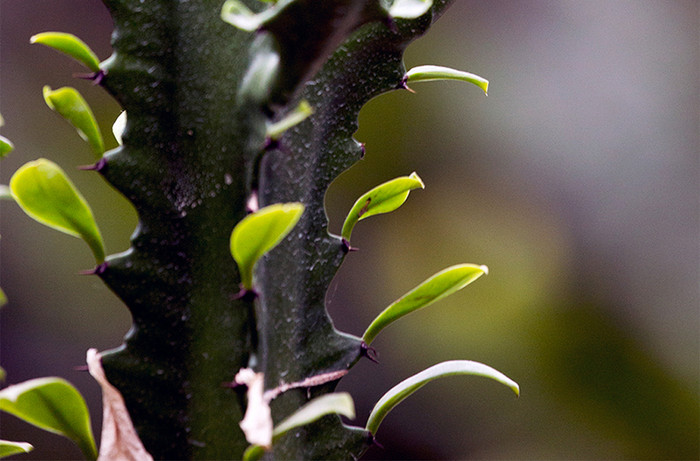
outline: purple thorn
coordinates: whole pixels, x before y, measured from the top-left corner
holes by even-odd
[[[384,446],[380,443],[379,443],[374,435],[370,435],[370,444],[376,446],[381,449],[384,449]]]
[[[379,363],[378,358],[378,354],[376,350],[368,345],[365,341],[362,341],[361,346],[361,356],[367,357],[369,360],[373,362],[378,364]]]
[[[232,300],[241,300],[245,302],[252,302],[258,297],[258,293],[256,291],[251,289],[241,288],[239,292],[232,296]]]
[[[398,28],[396,22],[392,16],[388,15],[385,19],[385,25],[389,28],[391,32],[396,33],[398,33]]]
[[[74,366],[73,369],[75,371],[84,372],[89,371],[89,367],[86,365],[82,365],[78,366]]]
[[[100,172],[107,164],[107,160],[103,157],[102,156],[95,164],[91,165],[83,165],[78,167],[79,170],[88,171],[95,171]]]
[[[359,251],[359,248],[355,247],[352,247],[347,239],[343,238],[341,240],[342,248],[345,253]]]
[[[82,271],[79,272],[79,275],[100,275],[104,274],[108,266],[107,262],[103,262],[94,268],[90,270],[86,270]]]
[[[360,143],[359,146],[361,150],[361,158],[364,158],[366,153],[365,143]]]
[[[99,71],[91,73],[79,73],[73,74],[73,77],[87,80],[91,80],[94,85],[100,85],[106,74],[106,70],[100,69]]]

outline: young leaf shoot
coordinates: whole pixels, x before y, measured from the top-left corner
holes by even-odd
[[[468,82],[477,86],[483,90],[487,96],[489,81],[477,75],[466,72],[453,69],[447,67],[431,65],[424,65],[415,67],[409,70],[405,75],[403,79],[403,87],[410,90],[408,83],[444,80],[455,80]]]
[[[385,7],[391,17],[395,18],[410,19],[416,18],[423,15],[432,7],[433,1],[431,0],[394,0],[390,2],[384,1],[385,4],[389,3]]]
[[[24,165],[17,170],[10,180],[10,189],[15,200],[28,215],[39,222],[60,231],[83,239],[91,249],[98,264],[104,262],[105,252],[102,238],[89,205],[58,165],[46,159],[39,159]]]
[[[38,43],[50,47],[71,57],[84,65],[93,72],[100,72],[99,60],[96,54],[91,50],[89,46],[76,36],[68,33],[56,32],[44,32],[33,36],[29,39],[31,44]]]
[[[430,381],[448,376],[463,375],[472,375],[486,377],[501,383],[512,389],[519,396],[519,385],[503,374],[488,366],[478,362],[463,360],[455,360],[439,363],[403,381],[391,389],[377,402],[368,419],[366,428],[370,433],[375,434],[384,417],[398,404]]]
[[[0,440],[0,458],[2,458],[16,454],[23,453],[27,453],[33,450],[33,446],[31,444],[24,442],[15,442],[4,440]]]
[[[408,176],[400,177],[384,183],[374,188],[363,195],[356,201],[347,216],[344,222],[341,233],[342,238],[349,242],[353,228],[357,222],[371,216],[383,213],[387,213],[395,210],[405,202],[411,190],[425,187],[423,182],[417,174],[414,172]]]
[[[410,313],[427,306],[463,288],[484,274],[488,273],[488,267],[470,264],[463,264],[450,267],[434,275],[390,305],[376,317],[363,334],[363,339],[368,346],[381,330],[398,319]]]
[[[277,140],[289,129],[302,122],[312,114],[313,110],[306,100],[302,100],[297,107],[281,120],[268,126],[266,132],[268,138],[272,140]]]
[[[77,444],[87,459],[97,459],[97,451],[91,428],[89,413],[83,397],[71,384],[61,378],[39,378],[10,386],[0,391],[0,409],[42,429],[65,436]]]
[[[253,290],[253,270],[256,263],[262,256],[276,246],[289,233],[299,220],[304,210],[303,203],[287,203],[285,204],[276,204],[265,207],[247,216],[234,227],[230,240],[230,251],[239,268],[243,288],[247,290]]]
[[[57,112],[74,126],[81,138],[88,142],[92,149],[97,160],[101,158],[105,150],[102,136],[92,111],[86,101],[76,89],[69,87],[63,87],[53,91],[49,86],[44,86],[43,91],[44,98],[48,106],[53,110]]]

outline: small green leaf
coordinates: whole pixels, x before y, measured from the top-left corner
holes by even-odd
[[[431,8],[433,3],[432,0],[397,0],[389,1],[383,0],[384,7],[391,17],[396,18],[413,19],[423,15]]]
[[[439,378],[458,375],[472,375],[490,378],[507,386],[519,395],[519,385],[503,374],[488,366],[478,362],[463,360],[456,360],[439,363],[403,381],[391,389],[377,402],[368,419],[366,428],[370,433],[375,434],[384,417],[400,402],[429,382]]]
[[[419,309],[427,306],[463,288],[484,274],[488,273],[488,267],[470,264],[462,264],[449,267],[431,277],[393,303],[377,316],[364,333],[363,339],[368,346],[382,329],[391,323],[404,316]]]
[[[84,400],[78,391],[68,382],[59,378],[39,378],[8,387],[0,391],[0,410],[7,412],[27,422],[45,430],[65,436],[77,444],[87,459],[97,459],[97,451],[91,428],[88,410]]]
[[[0,440],[0,458],[2,458],[16,454],[23,453],[27,453],[33,450],[34,447],[30,444],[25,442],[15,442],[4,440]]]
[[[10,188],[13,196],[22,209],[32,218],[48,226],[73,236],[82,238],[90,247],[98,264],[104,262],[105,254],[102,238],[89,206],[59,166],[46,159],[39,159],[22,166],[12,177],[10,181]]]
[[[102,136],[92,111],[87,103],[76,89],[69,87],[63,87],[53,91],[49,86],[44,86],[43,91],[44,98],[48,106],[69,121],[76,129],[81,137],[89,143],[98,161],[104,153],[104,146]]]
[[[48,46],[69,56],[81,63],[94,72],[100,71],[99,60],[94,52],[80,39],[72,34],[59,32],[45,32],[30,37],[30,43],[38,43]]]
[[[339,414],[351,419],[355,419],[355,412],[354,403],[349,393],[343,392],[337,393],[325,394],[310,401],[280,422],[273,430],[273,443],[290,431],[294,429],[311,423],[328,414]],[[243,461],[255,461],[261,458],[265,452],[265,448],[260,445],[251,445],[246,450],[243,456]]]
[[[339,414],[351,419],[355,419],[355,410],[353,400],[350,394],[344,392],[325,394],[310,401],[280,422],[273,430],[273,441],[284,435],[291,430],[311,423],[328,414]]]
[[[259,445],[250,445],[244,452],[242,459],[244,461],[257,461],[263,457],[266,451],[265,448]]]
[[[348,214],[342,228],[341,235],[345,240],[349,242],[353,228],[358,221],[377,214],[386,213],[393,211],[402,205],[406,200],[411,190],[419,188],[425,188],[424,184],[417,174],[414,172],[408,176],[400,177],[384,183],[374,188],[360,197],[356,202]]]
[[[231,253],[239,268],[243,288],[249,290],[253,288],[253,270],[256,263],[262,256],[276,246],[291,230],[299,220],[304,210],[303,203],[288,203],[284,204],[274,204],[261,209],[247,216],[233,228],[230,240],[230,247]]]
[[[4,157],[15,148],[12,142],[3,136],[0,135],[0,158]]]
[[[1,307],[7,304],[8,300],[6,295],[2,289],[1,287],[0,289],[0,307]],[[4,381],[4,370],[0,369],[0,382]]]
[[[284,132],[300,123],[313,114],[313,110],[306,100],[302,100],[295,109],[281,120],[268,126],[266,132],[268,138],[272,140],[278,140]]]
[[[453,69],[447,67],[431,65],[424,65],[415,67],[409,70],[404,77],[404,86],[408,89],[407,83],[443,80],[454,80],[465,81],[474,84],[483,90],[486,95],[488,95],[488,89],[489,81],[477,75],[466,72]]]

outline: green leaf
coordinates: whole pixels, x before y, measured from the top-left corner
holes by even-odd
[[[273,140],[278,140],[284,132],[305,120],[311,115],[313,114],[313,110],[306,100],[302,100],[294,110],[278,122],[269,125],[266,131],[267,137]]]
[[[27,422],[45,430],[65,436],[77,444],[87,459],[97,459],[97,451],[91,428],[88,410],[84,400],[78,391],[68,382],[59,378],[39,378],[8,387],[0,391],[0,410],[7,412]]]
[[[507,386],[519,395],[519,385],[503,374],[488,366],[478,362],[463,360],[456,360],[439,363],[403,381],[391,389],[377,402],[368,419],[366,428],[370,433],[375,434],[384,417],[400,402],[429,382],[439,378],[458,375],[472,375],[490,378]]]
[[[250,290],[253,286],[253,271],[255,263],[266,253],[276,246],[291,230],[296,225],[304,210],[304,206],[300,203],[288,203],[284,204],[273,204],[247,216],[235,226],[231,234],[230,243],[231,253],[239,268],[243,288]]]
[[[102,238],[89,206],[59,166],[48,160],[42,158],[24,165],[14,173],[10,181],[10,187],[12,195],[23,210],[32,218],[50,227],[73,236],[82,238],[91,249],[98,264],[104,262],[105,254]]]
[[[0,440],[0,458],[2,458],[16,454],[23,453],[27,453],[33,450],[34,447],[30,444],[25,442],[15,442],[4,440]]]
[[[433,303],[463,288],[484,274],[488,273],[488,267],[470,264],[461,264],[452,266],[437,273],[397,300],[380,313],[369,326],[363,335],[363,339],[366,344],[370,344],[382,329],[391,323],[408,314]]]
[[[351,419],[355,419],[355,412],[354,403],[349,393],[342,392],[322,395],[310,401],[279,423],[273,430],[273,442],[280,438],[293,429],[309,424],[328,414],[339,414]],[[259,445],[252,445],[244,452],[243,461],[254,461],[260,459],[265,452],[265,448]]]
[[[341,392],[322,395],[312,400],[287,417],[276,426],[273,431],[273,441],[295,428],[309,424],[328,414],[339,414],[351,419],[355,419],[355,410],[353,400],[349,393]]]
[[[72,34],[59,32],[46,32],[31,36],[30,43],[39,43],[50,47],[58,51],[62,52],[76,60],[84,65],[94,72],[100,71],[99,60],[94,52],[80,39]]]
[[[432,0],[394,0],[390,2],[384,1],[384,7],[391,17],[396,18],[413,19],[423,15],[431,8],[433,3]]]
[[[357,222],[371,216],[383,213],[387,213],[393,211],[402,205],[406,200],[411,190],[419,188],[425,188],[424,184],[417,174],[414,172],[408,176],[400,177],[384,183],[374,188],[360,197],[355,203],[346,218],[342,228],[341,235],[345,240],[349,242],[353,228]]]
[[[14,149],[14,147],[13,143],[6,138],[2,136],[0,136],[0,158],[4,157],[10,152]]]
[[[2,289],[1,287],[0,289],[0,307],[1,307],[7,304],[8,300],[6,295]],[[0,370],[0,381],[1,383],[4,379],[4,370]]]
[[[424,65],[415,67],[409,70],[404,77],[404,87],[408,89],[407,83],[443,80],[457,80],[471,83],[482,89],[487,96],[489,81],[477,75],[470,73],[453,69],[447,67],[431,65]]]
[[[89,143],[98,161],[104,153],[104,148],[103,139],[93,113],[86,101],[77,90],[71,87],[63,87],[53,91],[49,86],[44,86],[43,91],[44,98],[48,106],[69,121],[76,129],[81,137]]]

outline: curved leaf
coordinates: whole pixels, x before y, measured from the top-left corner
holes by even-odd
[[[309,424],[328,414],[339,414],[351,419],[355,419],[355,410],[353,400],[349,393],[343,392],[321,395],[310,401],[295,412],[287,417],[276,426],[273,431],[273,441],[295,428]]]
[[[395,0],[388,2],[385,0],[384,3],[387,4],[385,7],[391,17],[395,18],[412,19],[423,15],[431,8],[433,3],[432,0]]]
[[[50,227],[73,236],[82,238],[91,249],[98,264],[104,262],[105,252],[101,235],[88,204],[59,166],[48,160],[42,158],[24,165],[17,170],[10,180],[10,187],[12,195],[23,210],[32,218]]]
[[[402,205],[406,200],[411,190],[425,187],[423,182],[417,174],[414,172],[408,176],[400,177],[384,183],[374,188],[363,195],[357,200],[345,219],[342,229],[341,235],[346,241],[350,241],[351,234],[354,227],[357,222],[368,217],[379,214],[393,211]]]
[[[4,157],[10,152],[14,149],[14,147],[13,143],[3,136],[0,136],[0,158]]]
[[[302,100],[297,107],[281,120],[268,126],[266,131],[267,137],[273,140],[278,140],[284,133],[284,132],[305,120],[313,113],[313,109],[306,100]]]
[[[463,288],[484,274],[488,273],[488,267],[470,264],[462,264],[450,267],[434,275],[406,294],[382,311],[369,326],[363,335],[363,339],[366,344],[370,344],[381,330],[394,321],[414,311],[429,305]]]
[[[488,366],[478,362],[463,360],[456,360],[439,363],[403,381],[388,391],[377,403],[369,416],[366,428],[370,433],[375,434],[384,417],[400,402],[429,382],[439,378],[458,375],[472,375],[490,378],[508,386],[519,396],[519,385],[503,374]]]
[[[487,96],[489,81],[477,75],[470,73],[453,69],[447,67],[431,65],[424,65],[415,67],[409,70],[404,77],[404,86],[408,88],[407,83],[443,80],[457,80],[472,83],[482,89]]]
[[[8,387],[0,391],[0,410],[7,412],[27,422],[45,430],[65,436],[77,444],[87,459],[97,459],[97,451],[91,428],[88,410],[83,398],[77,390],[68,382],[59,378],[39,378]]]
[[[251,10],[240,0],[227,0],[223,5],[221,14],[221,18],[226,22],[242,30],[250,32],[257,30],[267,21],[273,17],[288,4],[294,0],[278,0],[273,7],[265,10],[260,13],[256,13]]]
[[[0,458],[2,458],[16,454],[23,453],[27,453],[33,450],[34,447],[30,444],[25,442],[15,442],[4,440],[0,440]]]
[[[53,91],[49,86],[44,86],[43,91],[44,98],[48,106],[53,110],[57,112],[72,124],[76,129],[82,138],[89,143],[98,161],[104,152],[104,145],[102,136],[93,113],[86,101],[77,90],[71,87],[63,87]]]
[[[291,230],[296,225],[304,210],[304,206],[300,203],[288,203],[284,204],[276,204],[265,207],[247,216],[234,227],[230,240],[230,247],[231,253],[239,268],[243,288],[250,290],[253,286],[253,271],[255,263],[266,253],[276,246]]]
[[[64,53],[87,67],[94,72],[100,72],[99,59],[86,43],[74,35],[68,33],[58,32],[44,32],[33,36],[29,39],[31,44],[37,43],[45,45]]]
[[[329,414],[339,414],[351,419],[355,419],[355,409],[353,400],[349,393],[343,392],[322,395],[310,401],[280,422],[273,430],[273,442],[292,430],[311,423]],[[243,461],[254,461],[259,459],[265,454],[265,448],[261,445],[252,445],[244,452]]]

